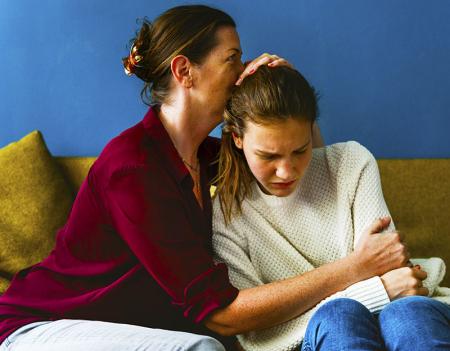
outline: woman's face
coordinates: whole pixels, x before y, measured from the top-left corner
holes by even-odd
[[[310,162],[312,155],[312,135],[311,122],[304,119],[298,119],[290,118],[283,121],[277,121],[266,125],[256,124],[252,122],[246,122],[246,129],[242,138],[234,137],[235,144],[238,148],[242,149],[250,169],[257,181],[260,187],[265,193],[282,197],[291,194],[296,188],[304,174]]]
[[[201,65],[193,66],[192,71],[193,81],[192,96],[194,100],[202,110],[202,112],[208,112],[210,115],[217,116],[217,124],[221,121],[227,100],[229,99],[234,88],[237,80],[244,67],[241,60],[242,50],[241,52],[240,41],[237,32],[233,27],[220,27],[216,33],[217,42],[217,46],[210,52]]]

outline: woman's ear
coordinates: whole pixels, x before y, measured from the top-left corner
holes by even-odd
[[[238,136],[233,132],[232,133],[232,137],[235,144],[237,148],[242,149],[243,147],[243,145],[242,138]]]
[[[178,55],[172,59],[171,64],[171,68],[172,74],[176,81],[181,85],[187,88],[192,87],[191,64],[189,60],[186,56],[182,55]]]

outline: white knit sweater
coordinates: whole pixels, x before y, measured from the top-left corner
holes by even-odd
[[[242,215],[234,216],[230,224],[225,225],[218,198],[214,198],[213,231],[213,245],[217,261],[226,263],[229,268],[230,281],[240,290],[299,275],[325,264],[347,256],[353,249],[363,231],[377,218],[390,215],[382,193],[376,160],[367,149],[356,142],[351,141],[313,150],[312,160],[303,178],[294,193],[286,197],[278,197],[264,194],[254,182],[252,194],[242,202]],[[298,317],[275,327],[238,336],[240,342],[245,350],[273,351],[294,349],[301,343],[309,320],[319,305]],[[348,297],[363,303],[371,312],[377,312],[390,302],[389,298],[379,277],[374,277],[351,286],[327,299],[338,297]]]

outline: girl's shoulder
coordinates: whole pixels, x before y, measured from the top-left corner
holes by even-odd
[[[325,164],[329,167],[339,169],[344,166],[354,166],[363,165],[375,159],[374,157],[368,149],[356,141],[348,141],[328,145],[324,147],[313,149],[313,155],[312,162]]]
[[[356,182],[363,170],[369,165],[376,167],[376,161],[374,157],[368,149],[356,141],[347,141],[328,145],[324,147],[313,149],[313,156],[307,172],[307,177],[312,183],[320,181],[337,185],[343,182],[346,183]]]

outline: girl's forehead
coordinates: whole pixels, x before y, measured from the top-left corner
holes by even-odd
[[[303,133],[305,129],[310,129],[311,124],[312,123],[304,119],[296,118],[288,118],[284,119],[280,118],[258,118],[256,119],[259,122],[247,121],[245,127],[245,133],[254,133],[263,134],[279,134],[277,133],[288,134]]]
[[[271,123],[267,123],[261,124],[252,122],[248,122],[244,133],[244,138],[251,142],[252,146],[259,149],[263,149],[268,151],[283,148],[298,148],[308,142],[311,137],[311,122],[304,120],[290,118],[288,119],[275,121]]]

